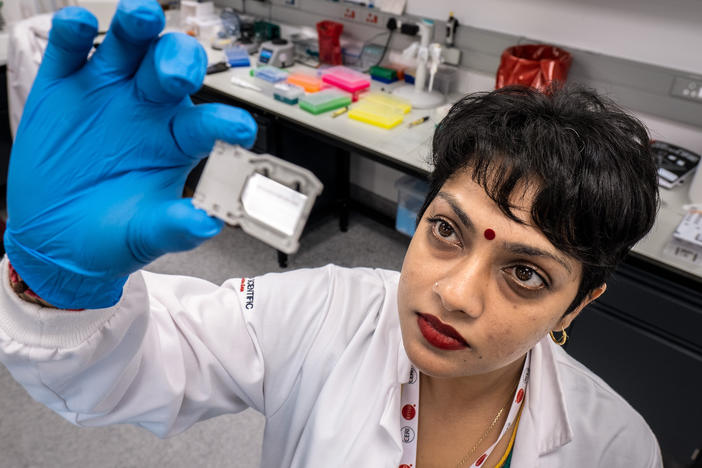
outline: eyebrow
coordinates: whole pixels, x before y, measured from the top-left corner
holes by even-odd
[[[466,212],[461,209],[456,198],[453,195],[446,192],[441,191],[436,195],[446,201],[467,230],[475,231],[475,227]]]
[[[544,257],[555,261],[564,267],[570,275],[573,271],[565,259],[548,251],[524,244],[516,243],[503,242],[503,247],[510,252],[517,255],[523,255],[535,257]],[[436,195],[446,201],[465,228],[474,232],[476,231],[475,226],[465,211],[460,207],[456,198],[452,194],[441,191]]]
[[[572,270],[568,264],[563,258],[545,250],[544,250],[527,245],[518,243],[512,243],[504,242],[503,244],[504,248],[514,254],[538,257],[543,257],[551,259],[562,265],[567,270],[569,274],[572,274]]]

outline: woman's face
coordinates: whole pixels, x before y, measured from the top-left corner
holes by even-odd
[[[575,297],[581,274],[581,264],[555,248],[537,228],[531,226],[530,211],[532,195],[529,191],[514,190],[513,211],[525,224],[520,224],[507,218],[479,185],[473,181],[468,171],[460,171],[447,181],[426,211],[411,242],[404,260],[398,292],[399,313],[404,346],[411,361],[424,373],[436,377],[456,377],[483,374],[502,368],[520,358],[551,330],[561,330],[578,314],[580,307],[563,319],[563,314]]]

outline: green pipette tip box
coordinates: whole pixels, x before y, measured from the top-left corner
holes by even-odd
[[[352,101],[350,94],[334,89],[327,89],[316,93],[312,93],[300,98],[299,103],[301,109],[316,115],[350,105]]]

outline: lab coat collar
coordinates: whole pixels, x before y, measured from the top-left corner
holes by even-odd
[[[397,373],[395,379],[391,382],[391,386],[387,389],[388,395],[385,408],[381,416],[380,425],[386,432],[388,436],[393,442],[393,448],[396,460],[399,462],[403,449],[400,439],[401,429],[401,421],[399,415],[399,409],[401,402],[401,394],[402,384],[409,382],[411,363],[406,352],[400,335],[398,351],[395,356]]]
[[[534,346],[531,353],[530,373],[524,408],[517,432],[513,456],[513,466],[538,466],[539,457],[554,451],[570,442],[573,438],[573,432],[569,421],[564,394],[556,363],[558,350],[547,336]],[[400,340],[400,346],[396,355],[397,363],[397,375],[391,387],[387,389],[388,395],[386,406],[380,420],[380,425],[387,433],[399,460],[403,449],[400,439],[400,421],[398,410],[401,399],[401,385],[409,381],[409,374],[411,363]]]
[[[556,450],[572,441],[573,433],[569,420],[564,393],[558,372],[556,353],[560,351],[547,335],[533,347],[531,356],[530,379],[527,390],[524,409],[517,431],[512,461],[514,466],[539,466],[538,458]]]

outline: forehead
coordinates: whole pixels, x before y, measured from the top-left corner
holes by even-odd
[[[470,200],[472,210],[476,208],[475,203],[480,202],[482,210],[489,210],[494,214],[509,221],[531,227],[536,231],[541,232],[533,223],[531,215],[531,209],[541,184],[534,179],[522,178],[515,184],[509,195],[510,212],[519,222],[512,220],[501,210],[499,205],[489,196],[481,182],[474,180],[473,172],[469,167],[456,172],[444,183],[439,194],[450,194],[459,199]],[[495,183],[496,173],[500,170],[496,168],[487,173],[485,186],[491,187]]]
[[[455,217],[457,221],[475,234],[483,235],[485,230],[490,229],[495,232],[495,246],[509,246],[512,251],[516,247],[523,252],[542,252],[555,259],[570,272],[575,273],[581,271],[580,262],[554,246],[541,230],[532,222],[531,209],[538,185],[533,183],[521,183],[516,185],[510,196],[511,212],[519,221],[509,218],[488,195],[483,187],[474,181],[469,171],[460,171],[446,181],[430,206]]]

